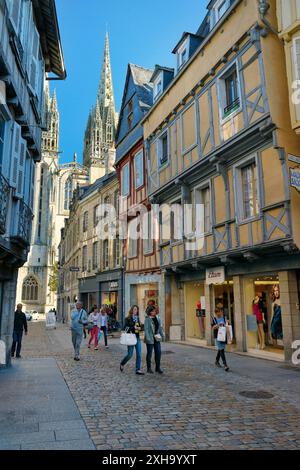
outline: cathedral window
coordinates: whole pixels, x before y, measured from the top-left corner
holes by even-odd
[[[41,236],[42,221],[43,205],[43,196],[44,178],[44,169],[45,168],[41,167],[40,187],[39,198],[39,203],[38,222],[38,237],[40,240]]]
[[[22,288],[22,301],[27,301],[25,302],[32,301],[38,301],[39,295],[39,289],[37,280],[32,276],[29,276],[24,280]]]
[[[69,208],[72,198],[73,193],[72,190],[72,184],[71,180],[68,179],[65,184],[64,199],[64,210],[69,210]]]

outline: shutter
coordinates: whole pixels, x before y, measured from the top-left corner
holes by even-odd
[[[17,186],[15,196],[21,199],[25,198],[24,197],[24,184],[25,170],[26,156],[27,144],[25,140],[21,138],[20,149],[20,153],[18,167]]]
[[[32,49],[31,64],[30,75],[29,80],[32,88],[35,94],[38,95],[39,81],[39,34],[35,26],[33,26],[32,43]]]
[[[10,179],[10,183],[13,188],[17,188],[18,178],[18,170],[20,154],[21,138],[21,127],[16,123],[14,123],[13,126],[12,149],[11,147],[11,164]]]
[[[16,34],[18,35],[19,30],[19,26],[21,13],[21,7],[22,1],[20,0],[9,0],[10,10],[10,17],[11,23]]]
[[[294,48],[295,66],[295,78],[298,80],[300,80],[300,37],[294,39]]]

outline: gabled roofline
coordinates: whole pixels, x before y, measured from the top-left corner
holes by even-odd
[[[172,52],[172,54],[176,54],[178,49],[179,49],[182,44],[186,38],[186,37],[190,36],[200,40],[204,38],[203,37],[194,33],[188,32],[184,32],[180,40],[179,41],[176,45]]]

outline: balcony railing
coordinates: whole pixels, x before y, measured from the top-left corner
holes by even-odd
[[[25,204],[23,200],[20,200],[16,202],[14,216],[15,223],[12,228],[11,239],[14,243],[17,243],[28,246],[30,244],[32,223],[33,218],[33,214],[30,208]]]
[[[8,182],[0,172],[0,233],[3,234],[6,232],[6,222],[7,218],[8,208],[10,193],[10,186]]]
[[[238,109],[239,109],[240,105],[240,98],[238,98],[224,108],[224,117],[228,117],[231,114]]]

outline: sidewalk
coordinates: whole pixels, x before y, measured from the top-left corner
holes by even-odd
[[[68,388],[54,359],[50,358],[38,358],[36,359],[23,359],[19,361],[13,361],[13,368],[0,371],[0,450],[89,450],[94,449],[94,445]]]

